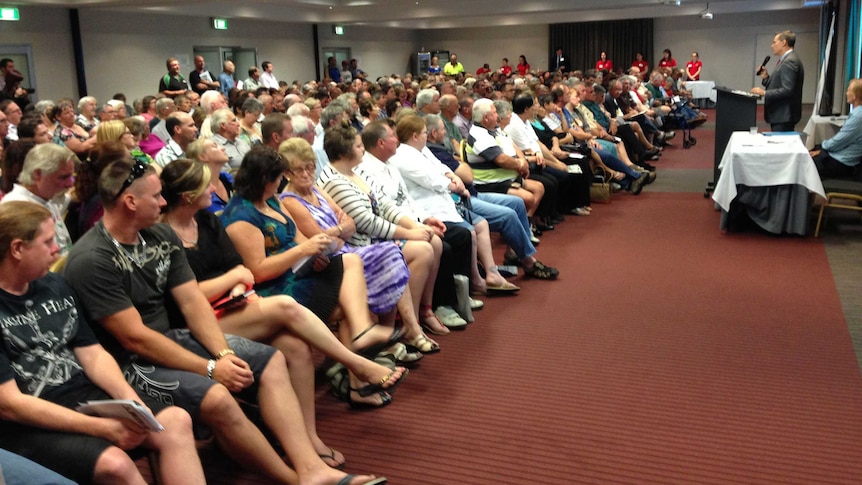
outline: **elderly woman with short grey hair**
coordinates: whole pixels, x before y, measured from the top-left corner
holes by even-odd
[[[249,146],[253,146],[262,143],[262,137],[259,120],[264,108],[263,102],[255,98],[249,97],[242,104],[240,110],[240,131],[239,138],[245,141]]]

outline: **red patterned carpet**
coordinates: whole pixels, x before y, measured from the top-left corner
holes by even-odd
[[[398,390],[391,407],[369,412],[353,412],[319,388],[318,419],[321,437],[348,457],[348,471],[368,471],[387,476],[393,484],[745,483],[858,484],[862,475],[862,381],[822,242],[809,238],[776,238],[755,234],[722,234],[718,229],[718,214],[700,193],[656,193],[647,189],[640,197],[618,194],[610,205],[597,205],[591,217],[571,218],[543,238],[538,258],[561,269],[559,282],[517,281],[524,288],[517,297],[489,298],[469,330],[438,339],[444,351],[426,358]],[[218,484],[258,484],[266,480],[235,469],[213,450],[205,451],[209,481]],[[713,161],[706,142],[684,153]],[[670,153],[659,169],[670,168]]]

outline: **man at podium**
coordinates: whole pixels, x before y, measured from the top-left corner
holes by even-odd
[[[764,117],[766,122],[770,123],[772,131],[794,131],[796,125],[801,118],[802,92],[804,77],[804,69],[801,61],[794,49],[796,36],[792,31],[786,30],[775,35],[771,45],[773,55],[779,58],[774,72],[770,75],[764,65],[760,67],[759,74],[762,79],[762,84],[765,88],[755,87],[750,92],[764,97]]]

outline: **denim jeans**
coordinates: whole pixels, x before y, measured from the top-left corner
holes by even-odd
[[[7,485],[73,485],[76,483],[48,469],[25,458],[7,451],[0,449],[0,466],[2,470],[2,477]]]
[[[472,198],[473,211],[482,216],[488,221],[490,230],[501,234],[506,242],[520,259],[534,255],[537,251],[530,240],[530,226],[523,200],[516,196],[505,194],[483,192]]]
[[[600,149],[596,151],[599,155],[603,163],[612,170],[624,173],[626,177],[622,180],[617,182],[625,189],[629,189],[632,181],[644,175],[643,173],[636,171],[627,165],[615,156]]]

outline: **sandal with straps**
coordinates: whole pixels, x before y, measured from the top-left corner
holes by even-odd
[[[402,368],[402,375],[396,380],[394,380],[388,388],[383,386],[392,379],[396,371],[394,371],[384,377],[377,383],[368,384],[360,388],[351,388],[351,391],[357,392],[360,397],[367,397],[375,393],[384,392],[391,394],[404,380],[410,371],[406,368]]]
[[[350,393],[357,392],[358,394],[358,390],[351,387],[348,392],[348,403],[351,409],[358,410],[369,410],[384,407],[392,403],[392,398],[390,394],[382,391],[376,394],[380,397],[380,403],[375,403],[364,401],[355,401]]]
[[[422,353],[425,354],[435,353],[440,351],[440,345],[427,337],[424,333],[422,333],[411,339],[405,339],[405,343],[409,346],[414,347]]]
[[[555,280],[559,274],[559,271],[555,268],[547,266],[536,260],[531,268],[524,268],[525,275],[533,278],[545,280]]]
[[[392,333],[386,341],[381,343],[373,344],[367,347],[360,349],[354,349],[355,352],[365,357],[373,359],[379,352],[395,343],[400,339],[402,332],[402,327],[399,326],[394,328]],[[352,340],[352,344],[356,342],[366,334],[373,328],[378,325],[378,323],[374,323],[354,337]]]
[[[420,351],[409,351],[404,343],[400,342],[399,341],[381,352],[378,356],[385,358],[391,361],[395,364],[406,366],[412,365],[421,360],[424,356]]]
[[[504,260],[503,264],[513,266],[523,266],[523,263],[519,257],[513,252],[507,251],[504,255]]]
[[[421,308],[422,315],[420,324],[423,329],[428,331],[433,334],[439,336],[446,335],[450,333],[449,329],[441,322],[432,309],[431,305],[423,305]],[[437,321],[438,326],[436,329],[430,325],[426,323],[426,319],[433,319]],[[439,330],[439,328],[443,328],[445,330]]]

